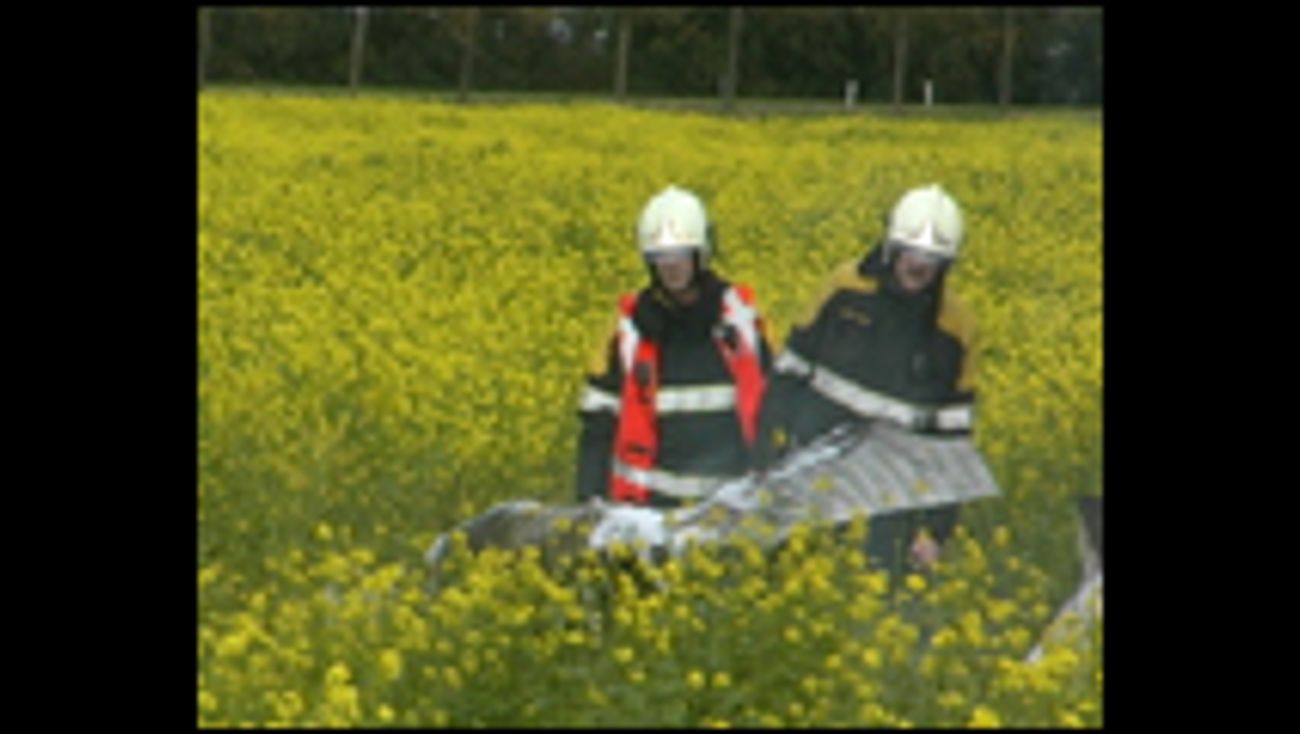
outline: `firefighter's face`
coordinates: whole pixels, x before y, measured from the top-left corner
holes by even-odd
[[[683,291],[692,284],[694,273],[694,261],[690,250],[658,254],[651,259],[660,281],[667,290],[671,292]]]
[[[941,269],[942,260],[910,248],[901,248],[894,261],[894,274],[899,285],[906,291],[910,293],[920,292],[929,286],[937,277]]]

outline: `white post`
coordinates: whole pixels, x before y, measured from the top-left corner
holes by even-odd
[[[845,82],[845,108],[853,108],[856,104],[859,88],[858,80],[852,79]]]
[[[926,107],[931,107],[933,104],[933,84],[930,79],[926,79],[924,83],[924,103]]]
[[[365,47],[366,36],[369,18],[367,6],[357,6],[353,7],[354,20],[349,69],[349,87],[356,88],[361,84]]]

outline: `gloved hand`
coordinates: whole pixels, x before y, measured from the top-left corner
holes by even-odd
[[[920,569],[927,569],[931,567],[937,562],[940,552],[940,546],[928,531],[922,530],[917,535],[910,548],[910,557],[913,565]]]

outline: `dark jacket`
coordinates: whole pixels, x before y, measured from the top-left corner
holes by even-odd
[[[702,296],[688,308],[677,305],[661,288],[652,285],[640,291],[633,321],[642,337],[659,343],[661,352],[660,388],[733,384],[732,377],[715,342],[715,328],[721,323],[722,297],[730,284],[706,269],[698,276]],[[736,410],[728,409],[711,412],[669,413],[658,415],[660,443],[656,469],[688,476],[729,477],[745,474],[752,466],[752,450],[744,443]],[[617,422],[616,406],[621,396],[623,372],[617,349],[617,333],[602,339],[599,356],[595,361],[602,366],[587,373],[585,397],[600,396],[603,407],[595,408],[587,401],[579,412],[581,427],[576,488],[579,502],[593,496],[608,496],[610,467]],[[652,491],[650,506],[671,507],[681,502]],[[771,369],[770,347],[763,336],[760,359],[765,374]]]
[[[804,444],[842,422],[869,419],[817,387],[812,376],[819,370],[827,371],[836,379],[896,402],[926,419],[912,429],[927,432],[969,433],[969,425],[942,425],[932,417],[974,407],[975,389],[973,354],[974,322],[961,304],[944,287],[945,272],[920,294],[905,294],[898,287],[879,247],[866,257],[843,264],[834,271],[803,318],[793,326],[769,382],[762,413],[757,463],[765,467],[790,448]],[[955,508],[926,512],[918,524],[928,526],[940,540],[947,536],[956,520]],[[900,535],[911,536],[919,521],[908,512],[888,524],[907,527]]]

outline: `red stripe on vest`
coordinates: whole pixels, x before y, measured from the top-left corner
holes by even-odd
[[[614,455],[626,465],[648,470],[654,466],[659,448],[658,424],[655,403],[658,385],[659,346],[643,337],[638,340],[630,369],[625,364],[621,395],[621,406],[614,448]],[[647,504],[649,499],[647,488],[615,474],[611,476],[611,496],[614,501]],[[625,294],[620,300],[620,311],[625,318],[633,318],[637,299],[636,294]]]

